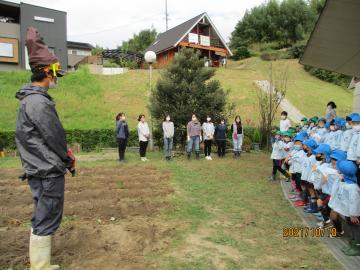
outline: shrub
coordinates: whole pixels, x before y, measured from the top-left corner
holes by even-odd
[[[108,63],[104,63],[103,66],[103,67],[108,68],[118,68],[119,66],[117,63],[113,62],[106,62]]]
[[[252,138],[253,142],[256,143],[260,143],[262,142],[262,138],[261,135],[260,130],[259,128],[255,128],[254,131]]]
[[[236,48],[234,54],[232,58],[233,58],[233,60],[237,61],[242,59],[249,58],[251,56],[250,52],[246,46],[243,46]]]
[[[349,84],[351,80],[351,77],[341,74],[323,69],[309,66],[304,66],[304,69],[311,74],[316,77],[324,81],[325,81],[344,87],[348,87]]]
[[[93,151],[100,148],[113,148],[118,146],[114,129],[94,129],[88,130],[74,129],[72,130],[65,130],[68,145],[79,144],[81,145],[81,150],[85,152]],[[5,149],[12,150],[16,150],[15,137],[15,131],[2,131],[0,134],[0,141],[3,145]],[[177,127],[175,127],[174,146],[179,146],[182,150],[186,144],[186,129]],[[160,126],[153,130],[153,134],[154,146],[158,146],[161,150],[163,147],[163,133]],[[138,146],[138,137],[137,130],[129,130],[128,146]],[[251,127],[244,127],[244,136],[252,140],[253,135],[257,128]],[[232,136],[231,132],[228,132],[229,141],[232,141]]]
[[[296,59],[302,57],[303,54],[306,46],[307,45],[303,44],[299,43],[301,44],[294,44],[288,51],[289,55],[293,58]]]
[[[244,134],[243,143],[243,147],[244,151],[249,152],[251,149],[252,145],[252,141],[250,137],[245,135]]]
[[[280,53],[277,51],[268,50],[266,51],[265,51],[260,54],[260,58],[265,61],[272,61],[280,59]]]

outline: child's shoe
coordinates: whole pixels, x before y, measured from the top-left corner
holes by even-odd
[[[295,207],[302,207],[306,206],[306,202],[302,201],[296,201],[294,204]]]

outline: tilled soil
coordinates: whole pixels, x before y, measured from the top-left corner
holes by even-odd
[[[168,197],[173,191],[169,183],[169,174],[160,171],[151,167],[142,168],[126,166],[125,167],[85,168],[78,171],[78,177],[66,177],[64,218],[61,227],[55,235],[53,243],[53,252],[52,262],[64,265],[66,269],[76,270],[81,269],[93,270],[97,269],[153,269],[151,262],[144,257],[148,253],[165,249],[175,234],[175,226],[160,219],[159,212],[169,206]],[[27,183],[16,180],[21,171],[8,169],[2,169],[0,177],[0,269],[7,269],[8,267],[28,264],[28,246],[32,205],[31,194]]]

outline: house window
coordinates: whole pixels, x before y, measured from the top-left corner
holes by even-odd
[[[168,52],[164,52],[163,55],[164,60],[167,61],[168,59]]]
[[[71,53],[71,54],[76,55],[77,55],[77,51],[76,50],[72,50]]]

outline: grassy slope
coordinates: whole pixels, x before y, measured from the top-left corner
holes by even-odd
[[[303,227],[304,225],[283,195],[278,182],[268,182],[266,178],[269,172],[271,164],[267,155],[262,153],[256,154],[244,154],[241,160],[233,160],[230,156],[223,160],[214,160],[209,167],[209,161],[204,160],[188,162],[181,157],[170,163],[163,161],[160,153],[149,153],[150,162],[145,164],[138,164],[138,154],[128,154],[128,163],[124,165],[151,166],[171,172],[171,183],[176,191],[171,197],[171,206],[159,216],[165,223],[177,224],[176,234],[169,246],[158,252],[146,254],[149,261],[153,264],[155,269],[173,270],[250,269],[342,269],[325,246],[317,238],[284,238],[282,232],[284,227]],[[90,159],[79,159],[78,167],[109,166],[118,166],[114,155],[113,159],[89,161],[95,157],[102,159],[101,154],[87,154]],[[18,158],[6,158],[4,163],[0,162],[0,168],[19,167]]]
[[[144,70],[133,70],[123,75],[115,76],[96,76],[88,74],[84,69],[74,73],[61,80],[59,88],[50,92],[55,99],[60,116],[66,128],[112,128],[115,114],[120,111],[127,112],[129,123],[131,128],[136,125],[136,118],[139,113],[149,114],[147,108],[149,92],[148,87],[148,72]],[[320,80],[306,73],[296,60],[279,60],[273,65],[277,70],[287,66],[289,70],[289,78],[287,98],[307,116],[323,115],[326,104],[330,99],[338,104],[338,114],[343,115],[352,111],[352,95],[350,91]],[[257,121],[256,89],[253,84],[254,80],[269,79],[269,62],[263,61],[258,58],[252,58],[239,62],[231,62],[228,69],[218,69],[215,78],[221,81],[224,89],[231,89],[230,99],[236,104],[236,111],[246,120]],[[18,104],[14,97],[15,92],[28,81],[29,73],[25,72],[8,73],[0,72],[0,130],[14,130],[16,113]],[[154,83],[159,76],[159,71],[154,70]]]

